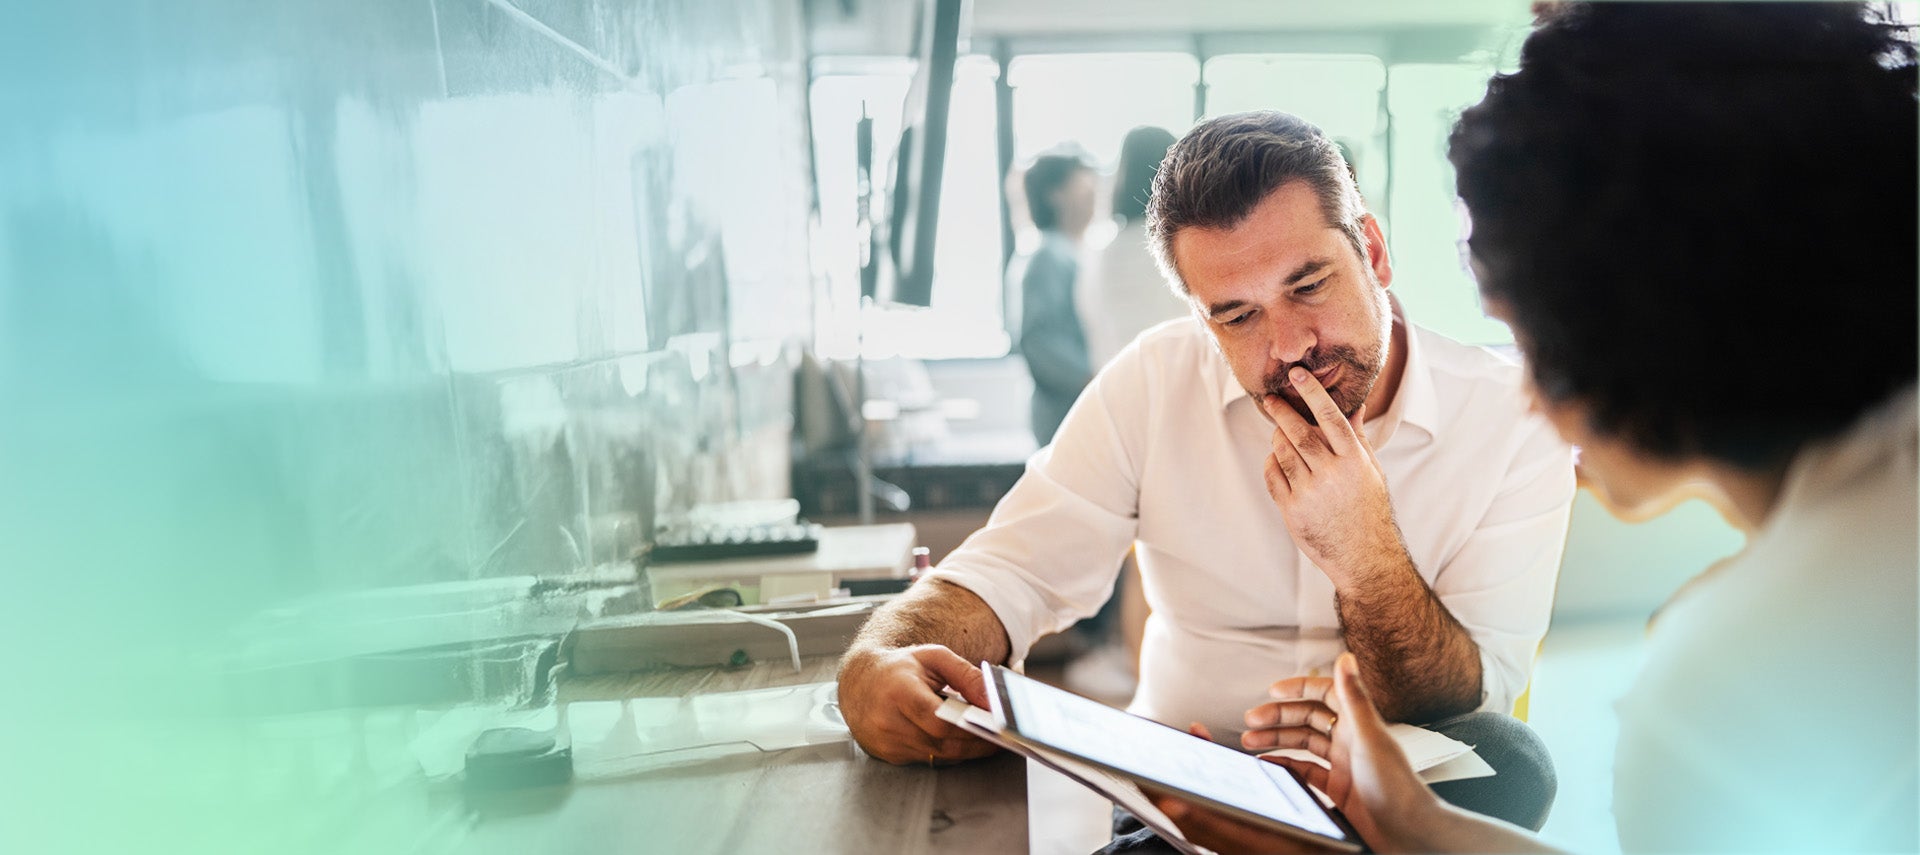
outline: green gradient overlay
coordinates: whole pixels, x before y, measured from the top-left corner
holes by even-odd
[[[0,482],[9,589],[2,612],[17,665],[4,706],[8,740],[0,847],[11,852],[445,851],[459,849],[465,824],[456,793],[422,779],[421,741],[455,709],[502,711],[537,700],[539,655],[586,607],[586,593],[535,590],[539,581],[632,578],[631,554],[657,517],[701,500],[785,495],[790,393],[785,348],[808,334],[805,239],[808,203],[798,2],[521,4],[450,0],[253,3],[61,3],[17,11],[0,41],[6,120],[0,127]]]

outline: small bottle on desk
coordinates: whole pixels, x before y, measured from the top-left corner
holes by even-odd
[[[910,582],[916,582],[931,571],[930,559],[930,550],[926,547],[916,547],[912,549],[913,566],[909,573]]]

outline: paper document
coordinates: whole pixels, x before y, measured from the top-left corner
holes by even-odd
[[[1423,782],[1430,784],[1449,781],[1494,776],[1496,771],[1474,752],[1472,746],[1433,731],[1409,724],[1397,723],[1389,725],[1390,732]],[[1280,756],[1320,762],[1307,751],[1296,749],[1281,749],[1265,752],[1260,756]]]
[[[1423,781],[1430,784],[1445,781],[1494,776],[1495,770],[1474,752],[1473,747],[1439,733],[1409,724],[1394,724],[1389,726],[1390,731]]]

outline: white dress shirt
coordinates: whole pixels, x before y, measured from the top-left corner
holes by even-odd
[[[1870,413],[1845,435],[1796,455],[1775,506],[1740,555],[1715,567],[1661,610],[1652,627],[1644,669],[1618,707],[1620,718],[1614,796],[1621,846],[1626,851],[1914,852],[1920,843],[1920,743],[1916,563],[1920,516],[1916,485],[1920,461],[1915,394],[1911,388]]]
[[[1145,597],[1153,611],[1146,626],[1135,712],[1178,727],[1199,720],[1224,739],[1243,731],[1243,711],[1264,701],[1271,681],[1328,669],[1344,648],[1331,581],[1297,549],[1263,482],[1272,429],[1197,319],[1188,317],[1150,328],[1106,366],[1072,408],[1051,445],[1038,451],[986,524],[943,561],[934,576],[966,587],[988,602],[1006,627],[1015,661],[1023,660],[1036,639],[1092,614],[1110,596],[1122,557],[1135,541]],[[1518,364],[1409,325],[1404,379],[1390,407],[1365,425],[1388,484],[1399,526],[1418,572],[1481,648],[1483,709],[1507,711],[1529,680],[1532,657],[1546,627],[1574,489],[1572,454],[1542,418],[1527,414]]]

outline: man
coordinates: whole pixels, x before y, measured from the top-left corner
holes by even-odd
[[[1074,300],[1081,242],[1094,216],[1096,179],[1090,164],[1075,154],[1050,154],[1039,156],[1023,175],[1023,189],[1031,219],[1040,232],[1041,243],[1034,253],[1009,269],[1010,303],[1019,307],[1017,348],[1026,361],[1034,383],[1031,408],[1031,427],[1038,445],[1048,445],[1071,405],[1093,376],[1087,343]]]
[[[1343,650],[1352,650],[1389,717],[1464,735],[1501,771],[1497,784],[1517,791],[1460,796],[1516,822],[1538,826],[1551,799],[1551,770],[1525,726],[1498,714],[1457,717],[1478,710],[1505,713],[1526,684],[1532,652],[1544,632],[1573,490],[1571,455],[1544,422],[1527,414],[1517,365],[1408,325],[1386,293],[1393,276],[1381,227],[1365,210],[1338,149],[1315,127],[1286,114],[1263,112],[1218,117],[1195,128],[1169,152],[1154,186],[1148,232],[1161,266],[1198,315],[1144,333],[1099,374],[984,527],[945,560],[937,572],[870,620],[843,660],[839,699],[853,735],[869,753],[894,763],[956,761],[992,750],[935,718],[941,686],[949,684],[984,706],[977,662],[1020,662],[1036,638],[1089,613],[1108,596],[1121,555],[1133,542],[1150,606],[1134,712],[1181,727],[1196,721],[1248,748],[1272,748],[1307,723],[1241,718],[1278,678],[1325,671]]]

